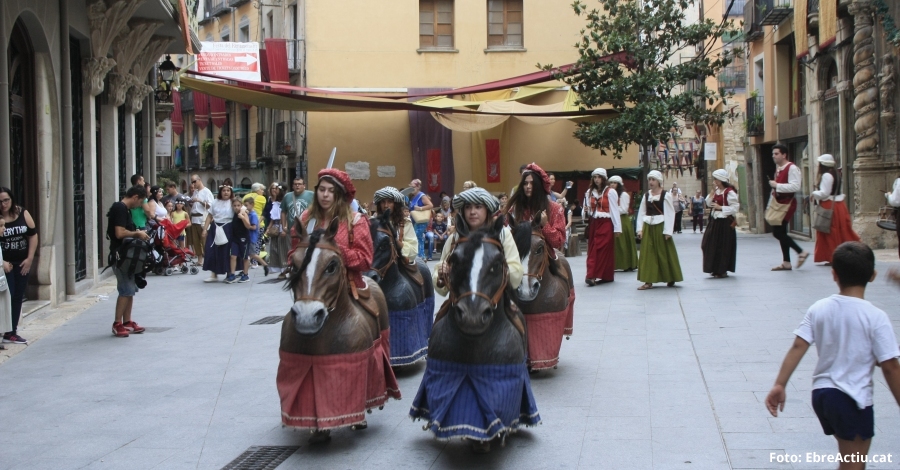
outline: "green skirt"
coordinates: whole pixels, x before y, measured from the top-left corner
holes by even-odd
[[[642,236],[641,249],[637,279],[645,283],[672,282],[683,282],[683,277],[675,244],[673,239],[666,240],[663,234],[663,224],[651,225],[644,223]]]
[[[622,233],[615,239],[615,269],[626,270],[632,270],[638,268],[638,260],[634,229],[632,223],[632,217],[627,214],[620,215]]]

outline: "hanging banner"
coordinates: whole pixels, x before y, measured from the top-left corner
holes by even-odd
[[[155,155],[158,157],[167,157],[172,155],[172,122],[169,118],[156,125],[155,138]]]
[[[834,43],[836,39],[837,25],[837,0],[821,0],[819,6],[819,48],[823,49]]]
[[[440,179],[441,173],[441,150],[438,148],[427,149],[427,178],[428,192],[438,192],[441,187],[441,183]]]
[[[200,52],[197,57],[197,71],[208,73],[221,77],[260,82],[260,51],[258,42],[210,42],[204,41]]]
[[[492,183],[499,183],[501,179],[500,176],[500,139],[487,139],[485,142],[486,170],[487,182]]]

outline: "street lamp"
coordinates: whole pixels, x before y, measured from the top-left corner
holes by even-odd
[[[174,63],[170,60],[170,56],[167,54],[165,59],[157,68],[158,74],[157,87],[155,91],[157,102],[169,102],[171,98],[172,84],[175,78],[175,74],[178,70]]]

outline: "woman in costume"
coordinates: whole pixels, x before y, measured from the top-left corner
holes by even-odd
[[[565,219],[561,205],[550,202],[549,194],[551,190],[549,177],[538,164],[533,163],[526,165],[522,173],[521,180],[515,191],[509,199],[504,214],[512,213],[516,222],[529,221],[540,215],[540,223],[545,240],[554,249],[561,250],[565,241]]]
[[[591,185],[585,194],[583,206],[584,210],[583,215],[590,218],[586,233],[588,245],[586,262],[587,266],[585,283],[590,286],[614,281],[615,259],[615,238],[619,236],[622,230],[620,223],[618,192],[607,184],[607,174],[605,169],[597,168],[592,173]]]
[[[736,191],[729,181],[727,170],[719,169],[713,172],[715,191],[706,197],[706,205],[711,208],[710,219],[701,243],[701,247],[703,254],[703,271],[710,274],[716,278],[727,278],[727,272],[735,272],[736,262],[736,233],[734,221],[739,208],[739,197]]]
[[[631,194],[625,190],[622,178],[618,176],[614,176],[609,178],[609,184],[618,194],[618,203],[620,218],[621,235],[615,237],[615,269],[620,269],[626,272],[634,271],[638,266],[638,257],[633,223],[631,213]]]
[[[840,184],[836,177],[834,156],[825,153],[817,158],[819,164],[817,172],[818,177],[816,190],[811,193],[811,197],[822,209],[833,210],[829,232],[817,231],[814,253],[814,262],[825,262],[826,267],[831,264],[832,255],[837,246],[844,242],[851,241],[860,241],[860,237],[853,229],[849,213],[844,202],[844,196],[840,190]]]
[[[397,240],[401,246],[401,254],[405,259],[407,263],[414,263],[418,250],[418,240],[411,220],[403,215],[402,207],[406,204],[406,198],[395,187],[387,186],[375,192],[374,199],[376,206],[376,216],[382,216],[387,210],[391,210],[390,221],[397,236]]]
[[[453,201],[453,207],[457,213],[455,226],[464,228],[463,232],[470,233],[476,230],[489,227],[494,221],[494,215],[499,209],[499,203],[488,191],[482,188],[475,187],[454,196]],[[516,289],[522,281],[524,270],[519,257],[518,250],[509,227],[503,227],[500,236],[508,268],[509,277],[508,284],[510,288]],[[459,229],[448,237],[441,252],[441,256],[432,273],[433,281],[436,292],[443,296],[447,295],[448,289],[444,282],[443,275],[449,272],[449,267],[446,262],[459,240]]]
[[[263,210],[264,219],[270,241],[268,255],[269,272],[280,273],[277,279],[286,279],[290,265],[288,254],[291,242],[287,228],[281,224],[281,213],[283,209],[281,205],[284,195],[284,189],[280,183],[271,183],[269,191],[269,199]]]
[[[231,202],[233,191],[231,186],[223,185],[218,188],[217,198],[210,206],[208,215],[203,224],[201,235],[205,241],[204,246],[205,257],[203,264],[203,270],[211,272],[211,276],[203,281],[209,283],[218,281],[217,275],[226,275],[230,270],[230,262],[232,230],[232,224],[234,216]],[[220,230],[224,233],[229,242],[222,244],[215,244],[216,234]]]
[[[672,237],[675,221],[675,211],[672,194],[662,189],[663,179],[662,175],[657,169],[648,173],[648,190],[642,199],[638,215],[638,223],[642,224],[636,235],[642,240],[637,279],[644,282],[637,290],[643,290],[652,289],[655,282],[666,282],[668,287],[674,287],[676,282],[681,282],[683,277],[675,245]]]

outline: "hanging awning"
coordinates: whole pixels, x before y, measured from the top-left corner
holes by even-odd
[[[200,130],[204,130],[207,126],[209,122],[209,97],[207,94],[200,92],[193,92],[194,106],[194,122]]]
[[[227,120],[226,115],[226,104],[224,99],[216,96],[209,96],[209,103],[210,117],[212,122],[217,128],[221,128],[225,125]]]

